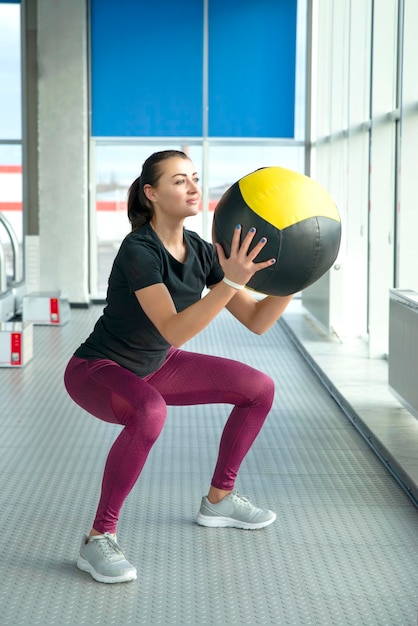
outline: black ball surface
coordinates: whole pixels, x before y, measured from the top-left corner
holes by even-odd
[[[230,253],[232,236],[238,223],[242,226],[242,238],[252,226],[257,230],[251,248],[264,236],[268,241],[254,262],[261,262],[275,257],[276,261],[272,266],[256,272],[246,286],[265,295],[282,296],[299,292],[315,282],[329,270],[338,255],[341,237],[341,220],[334,202],[326,190],[311,178],[281,167],[266,167],[255,171],[240,179],[225,192],[215,208],[212,232],[213,241],[221,244],[228,257]]]

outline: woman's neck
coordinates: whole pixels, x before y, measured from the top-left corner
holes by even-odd
[[[174,227],[159,223],[155,223],[155,221],[151,220],[150,225],[153,230],[156,234],[165,248],[170,252],[170,254],[180,262],[185,262],[187,255],[187,249],[184,241],[183,232],[183,223],[178,224]]]
[[[155,220],[151,220],[150,225],[161,241],[166,245],[175,245],[183,243],[183,223],[178,223],[174,225],[168,225],[164,223],[158,222]]]

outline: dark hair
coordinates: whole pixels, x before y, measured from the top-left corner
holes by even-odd
[[[132,231],[136,230],[146,223],[150,221],[153,215],[153,208],[152,204],[145,195],[143,188],[146,185],[156,186],[163,172],[160,163],[165,160],[173,158],[177,158],[190,159],[184,152],[176,150],[165,150],[154,153],[147,158],[143,164],[141,175],[133,181],[129,189],[127,203],[129,220],[132,226]]]

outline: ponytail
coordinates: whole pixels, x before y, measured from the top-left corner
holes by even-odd
[[[153,213],[152,207],[143,190],[143,186],[141,183],[141,175],[134,180],[129,189],[128,194],[127,206],[128,208],[128,218],[132,227],[132,231],[135,231],[143,225],[151,220]]]

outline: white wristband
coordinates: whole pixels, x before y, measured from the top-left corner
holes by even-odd
[[[230,280],[224,276],[222,280],[230,287],[235,289],[237,290],[241,290],[245,288],[245,285],[242,285],[234,282]]]

